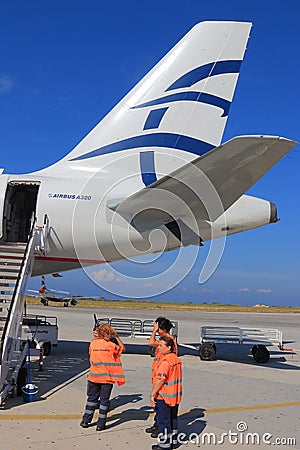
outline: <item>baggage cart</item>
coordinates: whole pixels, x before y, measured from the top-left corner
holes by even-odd
[[[226,326],[202,326],[201,329],[200,345],[198,347],[190,346],[186,346],[198,350],[200,359],[202,360],[209,361],[215,359],[218,343],[233,344],[245,344],[252,345],[252,354],[255,361],[259,363],[265,363],[269,361],[270,357],[270,353],[267,346],[277,346],[280,350],[284,350],[282,339],[282,333],[279,329],[261,328],[246,328]]]

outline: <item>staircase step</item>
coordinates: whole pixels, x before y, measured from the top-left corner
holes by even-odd
[[[16,253],[18,254],[23,253],[24,255],[25,249],[26,247],[15,246],[1,245],[0,246],[0,252],[9,253]]]
[[[24,252],[9,252],[1,250],[0,251],[0,258],[15,259],[22,259],[24,254]]]
[[[15,270],[17,269],[14,267],[6,266],[4,267],[0,267],[0,276],[2,277],[6,277],[10,279],[17,279],[19,272]]]
[[[3,292],[13,292],[15,288],[15,286],[2,286],[0,283],[0,293]],[[1,293],[0,295],[1,297]]]
[[[0,265],[1,269],[6,266],[16,266],[20,267],[21,263],[21,260],[19,259],[10,259],[3,257],[0,256]]]
[[[24,254],[24,253],[15,254],[3,252],[0,252],[0,261],[3,260],[10,262],[8,261],[22,261]]]
[[[26,246],[26,244],[18,244],[14,243],[10,244],[6,243],[5,244],[1,243],[0,246],[0,251],[4,250],[11,251],[11,250],[16,251],[23,251],[24,253]]]
[[[9,301],[5,303],[0,302],[0,308],[1,312],[0,315],[2,321],[4,316],[5,318],[6,316],[5,312],[9,309],[10,305],[11,302]]]
[[[17,278],[18,277],[14,277],[12,278],[13,277],[7,278],[9,277],[1,278],[1,273],[0,275],[0,285],[4,285],[6,284],[10,285],[15,284],[15,282]]]
[[[0,302],[3,302],[3,300],[8,300],[10,301],[12,297],[12,295],[2,294],[0,294]]]
[[[1,311],[0,314],[1,319],[4,319],[1,322],[1,328],[2,326],[4,330],[7,319],[8,314],[8,310],[4,310],[6,311]]]
[[[8,242],[6,243],[1,243],[0,246],[0,252],[3,249],[13,249],[20,250],[24,251],[26,247],[26,246],[28,244],[24,243]]]

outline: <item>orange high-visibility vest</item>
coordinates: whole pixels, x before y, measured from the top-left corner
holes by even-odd
[[[158,347],[157,346],[155,356],[152,363],[152,381],[156,374],[156,370],[160,363],[163,357],[163,356],[160,352]],[[177,356],[178,354],[178,349],[176,340],[174,339],[175,348],[174,352]]]
[[[106,341],[103,339],[95,339],[91,341],[89,350],[90,356],[90,371],[88,375],[88,380],[97,383],[110,383],[112,384],[116,382],[120,385],[125,384],[125,376],[123,370],[121,361],[118,352],[118,346],[110,341]]]
[[[169,371],[167,377],[164,384],[160,390],[158,394],[157,399],[165,401],[169,406],[174,406],[180,403],[182,396],[182,364],[180,358],[174,353],[170,353],[162,357],[161,362],[156,370],[156,376],[160,375],[159,374],[160,366],[163,361],[167,361],[169,367]]]

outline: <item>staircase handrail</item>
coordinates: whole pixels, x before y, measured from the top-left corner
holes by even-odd
[[[30,256],[32,251],[34,247],[35,236],[35,227],[36,219],[34,219],[29,235],[29,237],[21,263],[19,272],[13,293],[12,298],[8,312],[7,319],[5,323],[1,340],[1,351],[0,358],[2,363],[3,352],[5,341],[7,338],[7,332],[11,323],[14,312],[16,308],[16,302],[18,297],[23,287],[24,296],[26,292],[26,287],[28,280],[28,276],[26,280],[26,270],[31,274],[32,266],[30,271],[30,263],[32,263]],[[22,286],[22,282],[25,280],[24,286]]]

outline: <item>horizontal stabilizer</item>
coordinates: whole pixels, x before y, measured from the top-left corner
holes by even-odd
[[[231,140],[189,163],[169,175],[164,177],[122,201],[107,203],[110,208],[131,219],[136,226],[140,225],[144,229],[152,229],[153,225],[157,226],[188,215],[191,211],[196,220],[203,220],[214,221],[251,187],[288,152],[298,143],[284,138],[268,136],[241,136]]]

